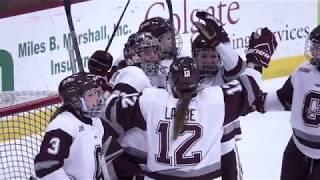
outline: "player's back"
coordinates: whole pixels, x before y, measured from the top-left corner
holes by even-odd
[[[155,179],[170,178],[176,179],[180,177],[182,178],[203,179],[212,179],[220,176],[220,171],[221,141],[223,130],[225,112],[224,97],[221,87],[210,87],[201,91],[191,100],[185,121],[183,133],[179,135],[176,140],[173,139],[174,123],[174,116],[178,99],[174,98],[173,95],[164,90],[148,88],[144,90],[139,102],[141,113],[146,123],[148,150],[147,168],[151,172],[150,176]]]

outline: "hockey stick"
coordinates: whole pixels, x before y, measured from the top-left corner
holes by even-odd
[[[80,72],[84,72],[84,69],[82,60],[81,56],[77,39],[77,35],[76,35],[74,26],[71,13],[71,4],[70,0],[64,0],[64,5],[67,19],[70,32],[70,34],[72,38],[73,48],[75,52],[76,58],[77,64],[78,62],[78,67]]]
[[[110,146],[112,138],[112,136],[109,136],[107,140],[104,143],[102,147],[102,152],[101,161],[101,167],[104,177],[105,180],[108,179],[110,179],[109,171],[108,170],[108,166],[112,161],[114,159],[118,157],[123,151],[122,149],[115,152],[106,156],[108,150]]]
[[[125,12],[126,12],[126,10],[130,2],[130,0],[128,0],[122,13],[116,25],[110,38],[107,45],[105,50],[106,52],[108,51],[111,44],[113,40],[119,26],[121,22]]]
[[[68,48],[67,48],[68,50],[70,61],[72,73],[73,74],[78,73],[76,72],[77,70],[75,60],[76,62],[76,60],[74,56],[74,51],[72,47],[71,43],[72,42],[68,43]]]
[[[166,0],[167,6],[168,6],[169,16],[169,20],[172,27],[171,35],[172,41],[172,45],[173,59],[174,61],[177,57],[177,51],[176,44],[175,31],[173,19],[173,15],[172,4],[171,0]]]

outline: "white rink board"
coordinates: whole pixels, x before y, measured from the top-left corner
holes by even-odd
[[[272,1],[266,0],[258,1],[248,0],[228,1],[208,0],[174,0],[173,5],[175,25],[180,31],[183,41],[182,55],[190,55],[190,39],[195,29],[191,23],[196,20],[195,13],[198,8],[214,12],[215,17],[221,20],[236,50],[243,56],[249,35],[258,28],[267,26],[274,32],[279,44],[278,48],[272,59],[303,55],[305,39],[317,22],[317,0],[290,0]],[[8,18],[0,19],[0,48],[9,52],[12,56],[14,63],[15,91],[30,90],[57,90],[57,85],[61,79],[72,72],[65,69],[69,60],[69,56],[66,48],[64,38],[69,31],[63,6]],[[86,67],[89,56],[97,49],[104,49],[113,30],[113,26],[117,22],[127,0],[93,0],[72,5],[73,19],[77,35],[82,36],[80,44],[81,53],[85,60],[84,64]],[[147,17],[159,16],[168,17],[168,11],[164,0],[151,1],[147,0],[132,0],[125,14],[118,34],[112,43],[110,50],[116,60],[121,55],[124,43],[130,34],[137,31],[140,23]],[[101,33],[101,37],[91,41],[82,38],[93,32]]]

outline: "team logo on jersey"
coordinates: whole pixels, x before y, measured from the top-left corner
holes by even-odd
[[[320,125],[320,92],[316,91],[309,91],[305,96],[303,104],[303,118],[307,126],[315,127],[319,127]]]

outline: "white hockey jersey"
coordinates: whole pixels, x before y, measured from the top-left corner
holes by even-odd
[[[123,92],[129,94],[131,93],[142,92],[143,89],[147,87],[151,87],[151,85],[150,80],[143,71],[139,68],[135,66],[128,66],[126,67],[121,69],[114,73],[109,82],[113,87],[114,91],[118,91]]]
[[[320,81],[319,83],[320,72],[318,68],[309,62],[305,62],[298,67],[295,72],[292,73],[285,83],[282,88],[275,93],[270,93],[266,96],[265,107],[265,111],[280,110],[291,110],[291,116],[290,118],[293,130],[293,139],[296,145],[301,152],[310,157],[316,159],[320,159]]]
[[[166,64],[161,65],[164,76],[158,79],[150,80],[150,79],[141,68],[134,66],[128,66],[117,71],[112,77],[109,82],[113,87],[113,94],[107,99],[106,104],[106,109],[105,114],[101,117],[116,130],[119,135],[123,135],[124,131],[123,127],[115,120],[120,116],[123,116],[121,110],[122,112],[123,105],[126,106],[126,103],[130,103],[129,101],[117,104],[117,95],[125,96],[130,101],[130,97],[132,94],[135,95],[135,93],[140,93],[146,88],[150,87],[154,87],[151,82],[161,81],[166,82],[166,77],[169,69],[170,63],[171,65],[171,60],[165,60]],[[158,84],[164,84],[159,82]]]
[[[171,90],[169,75],[170,67],[173,61],[173,59],[162,59],[164,60],[160,61],[160,66],[163,67],[161,68],[165,70],[166,76],[165,85],[165,89],[170,92],[171,92]]]
[[[125,119],[119,118],[120,123],[131,132],[133,136],[127,137],[126,141],[121,141],[121,145],[130,153],[137,155],[144,155],[147,159],[147,166],[148,176],[155,179],[212,179],[220,176],[221,140],[230,138],[230,136],[223,136],[224,127],[233,122],[242,112],[242,110],[250,106],[255,98],[255,94],[258,94],[260,90],[254,80],[250,77],[243,77],[241,85],[238,81],[234,81],[222,87],[217,86],[205,88],[196,95],[191,101],[186,119],[184,132],[175,140],[172,139],[175,107],[178,100],[170,93],[162,89],[150,88],[145,89],[139,99],[132,111],[128,110],[127,115],[131,115],[131,119]],[[139,138],[140,142],[146,140],[147,150],[131,141],[129,138],[138,140],[139,136],[135,136],[134,132],[144,130],[147,132],[146,139]]]
[[[243,71],[246,65],[245,64],[241,57],[237,55],[235,51],[229,43],[221,43],[216,47],[216,51],[220,54],[219,55],[223,64],[218,70],[216,74],[211,77],[203,78],[200,82],[199,89],[201,89],[212,86],[220,86],[228,82],[238,78],[239,76]],[[237,120],[225,127],[224,133],[226,136],[230,133],[236,134],[234,138],[231,138],[227,141],[223,141],[222,149],[222,153],[223,155],[233,150],[235,146],[235,138],[240,139],[241,133],[240,122],[241,121]]]
[[[108,174],[103,174],[101,167],[103,153],[102,146],[105,141],[110,138],[111,130],[107,125],[98,118],[86,119],[81,121],[69,111],[65,111],[52,120],[48,126],[38,154],[35,159],[35,170],[38,177],[42,179],[52,179],[66,180],[75,179],[79,180],[102,179]],[[115,139],[111,139],[111,143],[106,153],[116,156],[122,152],[122,149]]]
[[[158,64],[153,67],[156,67],[149,72],[153,72],[151,73],[146,73],[146,74],[150,80],[151,83],[153,87],[163,88],[169,90],[170,90],[169,84],[169,80],[168,73],[169,75],[170,66],[173,60],[171,59],[163,59]],[[148,71],[146,68],[145,71]]]

